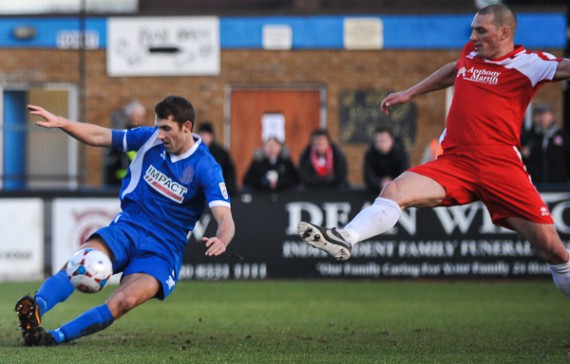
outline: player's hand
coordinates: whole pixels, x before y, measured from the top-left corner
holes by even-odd
[[[391,93],[382,100],[381,105],[381,111],[388,115],[389,115],[392,107],[404,103],[409,102],[412,98],[408,91],[401,91],[399,92]]]
[[[30,114],[40,116],[43,120],[36,121],[35,124],[42,127],[49,128],[59,128],[63,126],[63,118],[59,117],[39,106],[29,104],[27,108]]]
[[[226,250],[226,245],[223,241],[216,237],[210,237],[212,238],[204,237],[202,239],[208,249],[207,250],[205,254],[207,256],[217,256],[223,254]]]

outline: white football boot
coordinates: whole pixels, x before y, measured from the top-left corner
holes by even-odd
[[[330,229],[321,227],[305,222],[300,222],[298,226],[298,234],[303,240],[312,246],[324,251],[338,260],[348,260],[351,256],[351,246],[335,228]]]

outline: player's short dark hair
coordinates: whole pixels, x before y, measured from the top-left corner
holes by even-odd
[[[511,30],[514,36],[517,26],[517,18],[514,12],[507,6],[503,4],[493,4],[482,8],[476,12],[477,14],[482,15],[494,14],[493,23],[497,28],[504,26],[508,26]]]
[[[177,122],[180,127],[187,121],[191,121],[193,130],[196,119],[196,113],[194,108],[190,101],[180,96],[168,96],[157,104],[155,107],[155,112],[158,119],[168,119],[171,115],[173,120]]]

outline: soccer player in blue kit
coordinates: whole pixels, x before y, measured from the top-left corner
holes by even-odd
[[[48,331],[40,326],[42,317],[57,304],[64,301],[75,291],[64,268],[45,280],[34,296],[24,296],[17,303],[15,309],[19,319],[25,346],[56,345],[103,330],[132,309],[153,298],[164,300],[175,287],[189,233],[202,214],[207,203],[217,223],[216,236],[203,238],[207,256],[216,256],[225,252],[235,233],[229,198],[220,168],[199,136],[192,132],[196,119],[195,109],[186,98],[170,95],[155,106],[155,126],[125,130],[113,130],[92,124],[77,122],[55,115],[39,106],[29,105],[27,110],[43,119],[35,123],[40,127],[59,129],[85,144],[102,147],[111,147],[124,151],[138,151],[120,189],[121,211],[109,225],[94,232],[81,247],[99,249],[111,258],[114,272],[123,272],[120,284],[104,304],[90,309],[71,321],[54,330]]]

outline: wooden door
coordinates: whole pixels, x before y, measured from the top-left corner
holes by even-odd
[[[262,146],[261,136],[262,132],[262,115],[272,113],[279,113],[285,116],[285,144],[290,150],[293,161],[298,166],[299,157],[309,141],[310,134],[313,130],[324,126],[324,107],[321,103],[322,90],[318,88],[311,89],[235,89],[231,91],[229,130],[230,140],[230,152],[236,166],[236,178],[238,185],[242,185],[243,177],[251,161],[254,151]]]

